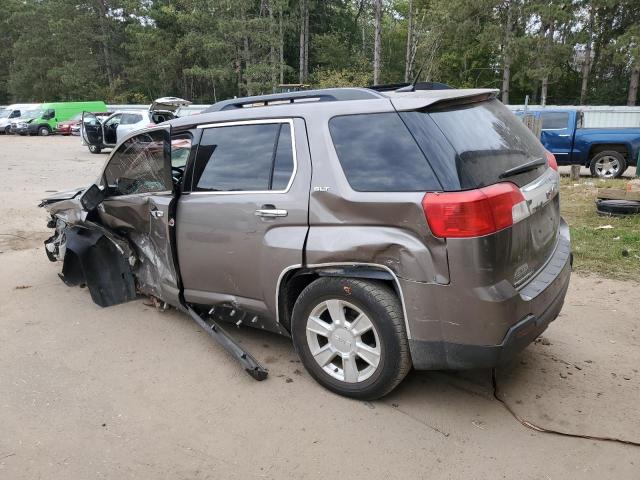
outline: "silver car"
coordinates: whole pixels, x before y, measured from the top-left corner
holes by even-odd
[[[179,108],[192,104],[189,101],[175,97],[162,97],[154,101],[147,110],[118,111],[104,118],[92,113],[84,112],[82,120],[81,135],[83,144],[88,146],[90,152],[98,154],[105,148],[114,148],[127,134],[176,118],[176,112]]]

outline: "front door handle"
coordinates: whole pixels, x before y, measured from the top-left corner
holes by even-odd
[[[150,215],[151,215],[156,218],[160,218],[163,217],[164,213],[164,212],[160,210],[155,209],[150,211]]]
[[[283,209],[269,208],[264,208],[255,210],[255,215],[258,216],[268,218],[281,217],[285,217],[288,215],[288,211]]]

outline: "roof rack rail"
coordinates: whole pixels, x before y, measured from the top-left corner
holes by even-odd
[[[231,99],[218,102],[204,110],[202,113],[207,113],[240,108],[250,108],[288,104],[333,101],[343,101],[356,100],[375,99],[386,98],[372,90],[364,88],[331,88],[327,89],[310,90],[245,97]]]
[[[438,82],[419,82],[414,85],[414,90],[438,90],[451,89],[455,88],[446,84]],[[385,84],[370,86],[366,88],[380,92],[395,91],[399,89],[411,86],[413,84],[407,83],[396,83],[392,84]]]

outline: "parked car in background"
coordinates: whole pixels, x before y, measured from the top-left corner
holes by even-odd
[[[83,144],[87,145],[91,153],[99,153],[106,148],[112,148],[129,133],[176,118],[176,112],[179,108],[192,104],[189,101],[175,97],[164,97],[156,100],[151,104],[148,110],[115,112],[106,118],[102,119],[96,114],[85,112],[83,116],[81,129]]]
[[[0,134],[7,134],[11,133],[11,121],[20,118],[23,113],[27,110],[32,110],[38,107],[38,104],[14,104],[6,107],[0,111]]]
[[[107,306],[129,301],[141,292],[181,309],[224,345],[253,376],[264,379],[266,373],[239,344],[221,333],[220,320],[260,328],[290,337],[301,360],[313,378],[331,391],[365,400],[387,395],[410,370],[485,368],[505,362],[540,335],[561,311],[571,276],[570,230],[560,215],[559,176],[555,160],[528,129],[496,99],[497,90],[479,89],[377,92],[369,89],[329,89],[233,99],[213,105],[207,112],[127,135],[112,153],[95,184],[42,200],[52,217],[47,225],[55,231],[45,243],[49,260],[63,260],[61,279],[68,285],[86,286],[96,304]]]
[[[640,149],[640,128],[582,128],[583,112],[577,110],[545,109],[543,110],[527,110],[528,115],[535,114],[541,121],[542,126],[541,141],[545,148],[554,154],[559,165],[579,164],[588,167],[593,177],[608,178],[616,178],[622,175],[628,166],[637,166]],[[515,111],[519,115],[523,115],[524,111]]]
[[[69,120],[85,111],[93,111],[100,112],[107,111],[106,104],[102,101],[88,101],[84,102],[65,102],[45,103],[41,105],[35,117],[25,122],[20,122],[17,129],[19,133],[23,134],[47,136],[54,132],[58,122]]]
[[[79,113],[69,120],[58,122],[55,128],[54,132],[59,135],[66,136],[71,135],[72,126],[81,124],[82,117],[82,113]]]
[[[11,119],[9,133],[13,134],[28,135],[28,124],[35,118],[40,115],[41,111],[40,106],[35,107],[37,108],[28,109],[22,112],[21,113],[20,117]]]

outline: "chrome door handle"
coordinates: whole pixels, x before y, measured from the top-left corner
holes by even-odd
[[[289,214],[287,210],[279,209],[258,209],[255,211],[255,215],[257,216],[269,218],[278,217],[285,217]]]
[[[160,218],[164,216],[164,212],[160,210],[151,210],[149,214],[156,218]]]

